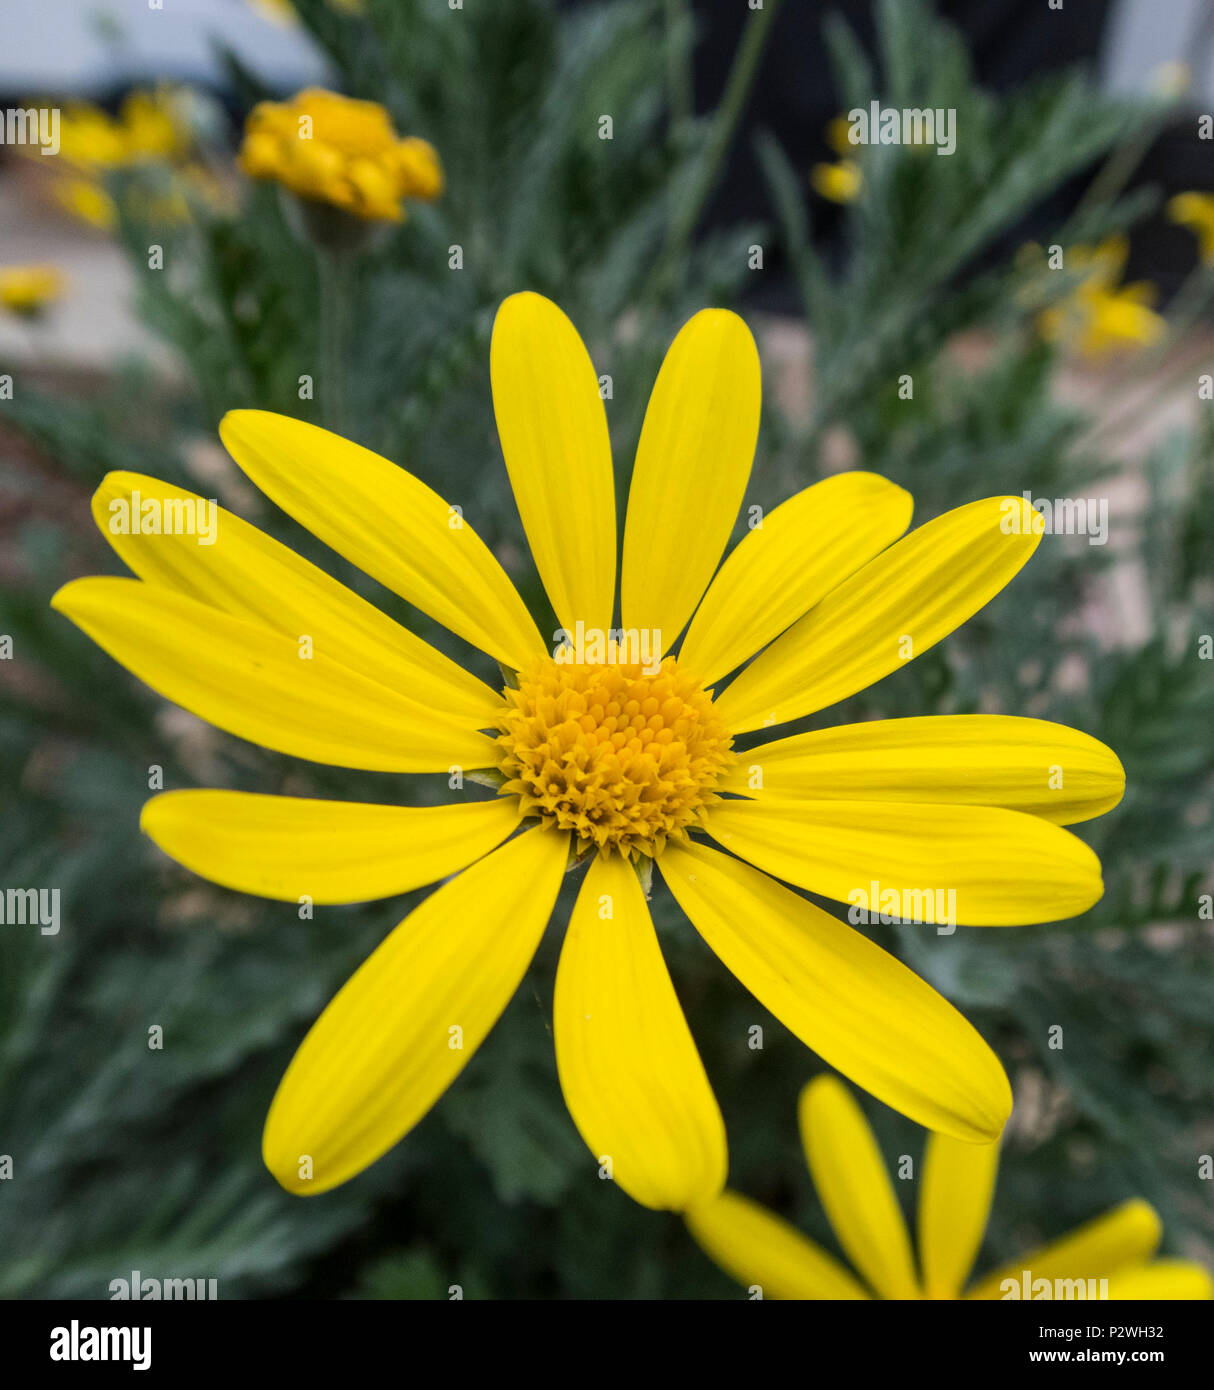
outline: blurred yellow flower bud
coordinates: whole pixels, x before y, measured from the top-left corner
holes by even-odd
[[[863,177],[858,164],[851,160],[842,160],[834,164],[820,163],[815,165],[811,172],[811,184],[819,196],[838,203],[848,203],[858,198],[863,186]]]
[[[250,177],[274,180],[301,198],[327,203],[367,221],[401,221],[404,199],[433,199],[443,191],[443,169],[432,146],[417,137],[398,139],[387,110],[377,103],[354,99],[319,88],[309,88],[284,103],[260,103],[248,116],[239,164]]]

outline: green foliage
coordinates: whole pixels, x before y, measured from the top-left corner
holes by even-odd
[[[59,885],[64,927],[55,939],[4,928],[0,975],[0,1152],[14,1156],[14,1181],[0,1184],[0,1295],[104,1297],[112,1277],[218,1277],[221,1297],[283,1293],[379,1298],[521,1297],[738,1296],[672,1217],[642,1211],[597,1173],[559,1097],[548,1017],[570,884],[521,993],[450,1093],[396,1151],[350,1185],[306,1203],[282,1194],[259,1164],[259,1129],[276,1081],[307,1026],[348,973],[419,898],[298,913],[207,885],[163,859],[137,831],[152,765],[168,787],[211,785],[413,803],[443,800],[441,782],[301,767],[175,716],[46,607],[64,578],[118,568],[88,524],[87,494],[109,468],[139,468],[208,493],[195,451],[228,407],[255,406],[318,419],[297,385],[318,359],[317,269],[270,186],[250,186],[238,214],[198,205],[192,222],[160,231],[171,275],[146,273],[146,228],[124,223],[144,323],[177,355],[182,379],[167,382],[132,362],[91,396],[26,386],[4,405],[6,489],[28,509],[0,600],[0,633],[13,635],[19,677],[0,683],[0,882]],[[1208,1044],[1214,969],[1197,905],[1214,857],[1214,693],[1196,642],[1214,629],[1208,542],[1214,526],[1214,426],[1163,441],[1147,461],[1142,506],[1113,508],[1110,547],[1050,536],[1009,590],[936,650],[815,722],[980,709],[1032,714],[1083,727],[1117,749],[1129,774],[1124,804],[1080,831],[1103,857],[1107,897],[1083,919],[1041,928],[873,931],[972,1017],[1007,1062],[1018,1098],[983,1263],[1010,1255],[1136,1193],[1160,1206],[1172,1246],[1212,1259],[1214,1210],[1196,1171],[1214,1101]],[[501,465],[488,394],[488,339],[496,304],[521,287],[553,295],[576,320],[614,391],[608,408],[617,460],[629,459],[661,353],[687,313],[747,289],[746,247],[766,234],[747,226],[690,238],[731,114],[670,124],[663,94],[686,51],[658,5],[622,0],[561,12],[540,0],[467,7],[456,23],[438,0],[369,0],[362,20],[301,0],[299,12],[331,61],[339,89],[386,102],[401,130],[425,135],[442,153],[449,189],[363,256],[352,291],[348,413],[351,435],[409,467],[463,508],[546,619]],[[835,269],[815,241],[798,171],[767,137],[756,145],[780,238],[814,335],[813,418],[806,423],[769,401],[748,501],[768,507],[825,472],[841,437],[858,462],[913,491],[917,521],[1000,490],[1046,498],[1104,495],[1114,465],[1089,438],[1090,418],[1058,400],[1059,353],[1035,335],[1011,235],[1026,212],[1139,133],[1152,114],[1102,97],[1078,74],[996,97],[975,86],[961,40],[917,4],[888,0],[875,61],[839,22],[829,27],[841,105],[954,106],[964,138],[951,159],[892,147],[865,150],[866,196],[849,212],[846,265]],[[818,1062],[726,974],[659,889],[653,906],[665,953],[729,1125],[733,1183],[832,1244],[799,1157],[793,1105]],[[231,504],[463,659],[477,659],[262,504]],[[1124,226],[1145,204],[1111,194],[1056,231],[1063,242]],[[866,1098],[888,1156],[921,1153],[923,1132]],[[1125,575],[1138,576],[1148,636],[1126,636],[1118,605]],[[970,329],[983,334],[984,354],[962,364],[951,344]],[[265,95],[231,63],[246,100]],[[613,113],[614,140],[598,139],[601,112]],[[753,1024],[764,1026],[764,1050],[746,1045]]]

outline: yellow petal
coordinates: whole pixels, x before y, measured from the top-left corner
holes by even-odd
[[[437,807],[410,807],[318,800],[207,789],[166,792],[144,804],[140,828],[166,853],[199,875],[237,891],[296,903],[305,895],[317,904],[363,902],[396,895],[449,876],[498,846],[520,822],[515,798]]]
[[[1123,1270],[1109,1277],[1107,1295],[1109,1300],[1138,1300],[1147,1301],[1168,1300],[1209,1300],[1214,1297],[1214,1282],[1209,1271],[1198,1264],[1176,1259],[1162,1259]]]
[[[362,674],[448,714],[465,716],[479,727],[492,727],[503,700],[492,689],[329,575],[232,513],[217,507],[211,515],[211,541],[199,543],[198,504],[210,505],[192,493],[138,473],[112,472],[104,478],[91,503],[97,525],[126,564],[141,578],[240,617],[256,620],[296,640],[307,634],[316,650]],[[148,502],[153,503],[152,518],[195,518],[189,531],[177,524],[171,534],[130,534],[129,518],[138,524]]]
[[[918,1204],[918,1241],[924,1289],[929,1298],[952,1299],[959,1297],[978,1253],[988,1219],[999,1160],[999,1144],[976,1145],[962,1143],[938,1132],[927,1138]]]
[[[760,364],[754,341],[746,324],[730,311],[710,309],[699,312],[682,328],[669,349],[651,395],[637,451],[628,502],[622,561],[622,620],[625,628],[659,630],[664,651],[677,639],[711,578],[733,528],[752,465],[758,430],[761,399]]]
[[[842,581],[898,538],[909,524],[913,503],[909,493],[873,473],[851,472],[834,476],[808,487],[778,506],[739,542],[716,575],[693,618],[680,653],[680,661],[708,687],[753,655],[807,612]]]
[[[513,996],[541,939],[565,871],[568,837],[533,829],[508,842],[434,892],[392,931],[332,1000],[300,1045],[273,1099],[263,1137],[263,1159],[282,1186],[303,1196],[334,1188],[375,1162],[421,1119],[461,1071]]]
[[[845,1086],[832,1076],[822,1074],[803,1088],[798,1109],[802,1141],[818,1196],[840,1244],[854,1265],[882,1297],[889,1299],[912,1299],[920,1296],[909,1235],[883,1159],[874,1136],[860,1108]]]
[[[561,953],[554,998],[554,1035],[561,1086],[575,1123],[600,1165],[609,1159],[614,1180],[637,1202],[650,1208],[680,1210],[715,1197],[724,1186],[727,1169],[726,1136],[722,1117],[666,968],[637,874],[631,863],[616,855],[595,857],[580,891]]]
[[[1114,752],[1089,735],[1049,721],[1002,715],[945,715],[873,721],[827,728],[760,745],[743,755],[722,782],[721,789],[758,799],[866,800],[998,806],[1032,814],[1058,824],[1071,824],[1103,814],[1117,804],[1124,793],[1125,773]]]
[[[865,1290],[837,1260],[771,1212],[738,1193],[726,1189],[716,1200],[686,1213],[685,1221],[693,1236],[714,1262],[749,1290],[757,1290],[764,1299],[809,1300],[855,1300],[869,1298]]]
[[[1000,1299],[1002,1282],[1009,1279],[1021,1286],[1024,1271],[1028,1271],[1029,1282],[1038,1280],[1106,1278],[1123,1269],[1146,1261],[1156,1251],[1161,1235],[1161,1224],[1153,1208],[1142,1199],[1132,1199],[1086,1224],[1064,1238],[1019,1257],[984,1278],[972,1290],[970,1297],[982,1299]]]
[[[999,1136],[1012,1106],[1011,1090],[998,1059],[970,1024],[931,987],[880,947],[757,870],[705,846],[668,846],[657,863],[679,905],[723,962],[786,1027],[839,1071],[918,1123],[972,1142],[987,1142]]]
[[[414,476],[371,451],[311,424],[261,410],[230,411],[220,424],[220,437],[235,461],[263,492],[326,544],[381,583],[465,639],[514,669],[548,650],[510,579],[462,514]]]
[[[454,765],[475,769],[493,764],[493,746],[468,720],[458,721],[392,691],[319,654],[302,660],[299,643],[261,624],[233,616],[168,590],[132,579],[101,577],[75,580],[58,591],[51,603],[120,663],[159,694],[218,727],[267,748],[317,762],[359,769],[406,772],[444,771]]]
[[[604,632],[612,626],[617,542],[613,475],[606,414],[595,369],[574,325],[558,306],[536,293],[515,294],[503,301],[495,319],[491,348],[492,393],[499,437],[511,484],[535,562],[558,620],[571,634],[579,620]]]
[[[922,805],[896,802],[780,800],[766,798],[760,801],[726,800],[708,810],[704,828],[724,847],[774,876],[857,908],[922,922],[991,926],[1055,921],[1082,913],[1098,901],[1103,891],[1099,860],[1089,847],[1071,833],[1036,816],[985,806]]]
[[[989,602],[1021,568],[1039,542],[1044,519],[1024,499],[995,497],[964,505],[916,529],[847,579],[742,672],[717,700],[721,716],[734,733],[769,726],[812,713],[866,688],[937,643]]]

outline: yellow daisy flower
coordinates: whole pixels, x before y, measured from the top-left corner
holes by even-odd
[[[249,177],[275,180],[302,198],[332,204],[361,219],[401,221],[404,199],[433,200],[443,192],[443,170],[431,144],[416,137],[398,138],[385,108],[373,102],[352,99],[316,87],[299,93],[287,103],[262,102],[248,116],[239,162]]]
[[[801,1137],[814,1184],[833,1231],[857,1274],[762,1206],[731,1190],[684,1217],[693,1235],[709,1256],[735,1279],[767,1298],[820,1300],[888,1299],[995,1300],[1020,1298],[1207,1299],[1214,1295],[1214,1282],[1205,1268],[1183,1260],[1154,1258],[1162,1233],[1158,1216],[1145,1201],[1131,1199],[1065,1237],[1029,1253],[968,1284],[988,1220],[999,1155],[999,1143],[968,1145],[938,1132],[928,1135],[919,1186],[917,1220],[918,1265],[895,1192],[873,1133],[856,1101],[836,1078],[823,1075],[807,1084],[798,1103]]]
[[[47,265],[0,267],[0,304],[10,312],[25,317],[31,317],[44,311],[48,304],[59,298],[63,293],[66,281],[64,276],[57,268]]]
[[[150,535],[131,518],[189,517],[192,494],[130,472],[107,475],[93,501],[100,528],[138,578],[86,578],[65,586],[52,604],[161,695],[238,737],[314,762],[391,772],[497,775],[497,797],[440,808],[353,804],[212,790],[169,791],[146,804],[141,827],[178,862],[224,886],[285,901],[362,902],[449,879],[402,921],[329,1004],[291,1062],[268,1115],[263,1156],[279,1182],[296,1193],[321,1192],[351,1178],[400,1141],[455,1079],[516,991],[543,934],[572,856],[589,861],[561,952],[552,1021],[561,1085],[579,1131],[618,1183],[644,1206],[681,1209],[716,1195],[727,1175],[724,1124],[659,950],[638,866],[650,862],[718,956],[793,1033],[864,1087],[925,1125],[977,1142],[997,1136],[1011,1108],[1008,1080],[993,1052],[959,1013],[905,965],[771,876],[845,902],[856,884],[954,887],[960,919],[980,925],[1051,920],[1086,910],[1103,892],[1096,855],[1061,825],[1098,815],[1118,802],[1125,780],[1115,755],[1087,735],[1037,720],[983,716],[898,720],[821,730],[734,753],[737,736],[811,714],[863,689],[934,645],[996,595],[1039,543],[1041,518],[1020,498],[973,501],[898,540],[910,521],[911,497],[873,473],[844,473],[804,489],[765,516],[716,571],[746,491],[760,421],[760,362],[749,329],[729,311],[702,310],[675,337],[652,392],[635,462],[624,530],[617,630],[615,494],[606,414],[594,366],[573,324],[550,300],[524,292],[500,306],[490,347],[493,400],[506,467],[535,562],[562,629],[548,646],[501,566],[456,507],[383,457],[307,423],[249,409],[226,415],[220,436],[249,479],[326,544],[512,673],[497,692],[296,554],[225,511],[206,546],[183,524]],[[626,647],[593,656],[605,633]]]
[[[1203,265],[1214,265],[1214,194],[1195,192],[1187,192],[1175,196],[1167,203],[1167,211],[1171,220],[1190,229],[1198,239],[1200,254]]]

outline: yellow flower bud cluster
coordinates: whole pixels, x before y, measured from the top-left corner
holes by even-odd
[[[398,138],[385,107],[313,87],[282,103],[262,102],[248,116],[239,163],[250,177],[275,180],[302,198],[329,203],[365,220],[403,220],[405,199],[435,200],[443,190],[443,170],[433,146],[418,137]]]

